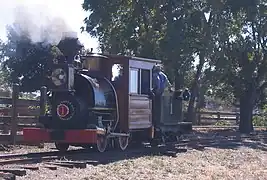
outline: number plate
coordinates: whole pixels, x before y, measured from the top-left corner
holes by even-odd
[[[58,130],[57,130],[50,132],[51,141],[52,140],[64,140],[65,138],[65,133],[62,129],[62,131]]]

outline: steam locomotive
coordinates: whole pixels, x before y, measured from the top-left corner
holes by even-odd
[[[82,46],[79,42],[78,38],[66,38],[61,40],[58,46],[59,50],[63,53],[62,57],[52,63],[49,68],[47,87],[42,88],[41,98],[46,100],[40,103],[43,107],[48,105],[49,109],[45,114],[40,114],[39,121],[42,126],[39,128],[24,128],[23,131],[24,140],[30,142],[54,142],[58,150],[62,151],[66,151],[70,145],[86,147],[94,147],[100,152],[104,152],[111,143],[122,150],[126,149],[130,141],[148,141],[154,144],[171,135],[177,138],[180,134],[191,131],[192,124],[182,122],[182,116],[178,118],[174,115],[173,111],[178,111],[182,115],[182,107],[177,110],[172,110],[172,101],[177,100],[182,104],[182,101],[187,100],[182,91],[176,92],[165,98],[165,103],[162,117],[158,127],[160,131],[156,133],[153,113],[153,97],[151,97],[152,77],[152,67],[161,62],[157,60],[126,56],[95,54],[90,52],[85,54],[80,53]],[[121,74],[117,75],[116,82],[115,82],[112,69],[116,65],[121,68]]]

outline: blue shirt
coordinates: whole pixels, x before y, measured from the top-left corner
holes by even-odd
[[[159,73],[154,73],[153,76],[153,87],[154,91],[158,94],[162,94],[163,93],[166,86],[166,84],[168,81],[168,79],[166,75],[162,72],[157,72]]]

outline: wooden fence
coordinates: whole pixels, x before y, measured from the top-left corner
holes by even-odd
[[[202,111],[198,112],[197,113],[197,124],[200,125],[213,125],[219,123],[227,125],[238,125],[239,123],[240,117],[240,113],[238,112],[222,112],[208,111],[200,112]]]
[[[12,97],[0,97],[0,135],[0,144],[8,143],[9,144],[16,144],[16,140],[17,141],[23,142],[21,130],[25,127],[36,127],[38,123],[38,117],[41,113],[43,114],[45,110],[45,107],[39,105],[41,104],[39,100],[32,100],[20,99],[19,96],[19,86],[15,84],[13,87]],[[46,93],[46,88],[42,88],[41,93],[42,94]],[[46,96],[42,96],[41,101],[45,101],[44,97]]]

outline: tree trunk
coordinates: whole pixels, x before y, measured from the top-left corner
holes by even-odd
[[[174,117],[180,121],[183,121],[182,103],[182,101],[178,99],[173,99],[172,102],[173,100],[172,104],[173,102],[173,106],[174,112],[173,110]],[[175,89],[177,90],[181,89],[183,85],[183,81],[184,77],[181,74],[177,73],[176,72],[175,79]]]
[[[175,74],[175,89],[178,90],[182,88],[183,88],[184,82],[184,76],[182,74],[176,73]]]
[[[189,122],[193,122],[191,123],[196,124],[196,118],[195,105],[195,101],[197,93],[196,92],[196,88],[197,88],[195,84],[193,87],[192,85],[191,92],[191,96],[188,107],[187,112],[186,121]]]
[[[240,97],[240,118],[239,131],[242,133],[248,134],[253,131],[254,131],[252,120],[253,116],[253,110],[256,98],[256,91],[248,91],[247,93],[243,93],[246,95]]]
[[[188,107],[187,111],[187,115],[186,120],[188,122],[193,122],[191,123],[196,124],[196,118],[195,105],[195,101],[198,93],[197,93],[199,85],[199,81],[204,64],[205,60],[203,53],[200,53],[199,58],[200,59],[199,63],[197,67],[197,71],[191,87],[191,96]]]
[[[253,113],[253,106],[247,102],[243,101],[243,103],[240,103],[240,120],[239,129],[241,133],[246,133],[246,134],[251,132],[252,131],[253,131],[252,119]],[[246,104],[247,103],[249,104]]]

